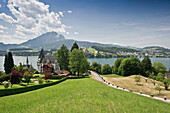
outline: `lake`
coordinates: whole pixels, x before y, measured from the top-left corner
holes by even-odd
[[[112,66],[116,60],[118,58],[90,58],[87,60],[91,63],[95,61],[103,65],[104,64],[110,64]],[[162,62],[167,68],[168,70],[170,67],[170,58],[151,58],[152,63],[155,62]],[[14,62],[17,66],[18,65],[21,63],[24,64],[22,63],[26,64],[26,58],[28,57],[24,56],[13,56],[14,60]],[[28,56],[29,61],[30,65],[31,63],[36,70],[37,68],[37,62],[38,56]],[[4,71],[4,65],[3,67],[4,61],[5,56],[4,58],[4,56],[0,56],[0,71]],[[143,58],[140,58],[141,61]]]

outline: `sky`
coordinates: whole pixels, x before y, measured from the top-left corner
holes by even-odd
[[[81,41],[86,41],[103,43],[108,44],[113,44],[125,46],[145,47],[148,46],[160,46],[170,48],[170,0],[0,0],[0,42],[6,43],[21,43],[34,38],[42,34],[47,32],[54,31],[64,35],[68,39],[73,39]]]

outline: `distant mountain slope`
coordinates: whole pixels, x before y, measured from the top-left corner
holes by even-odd
[[[56,49],[60,48],[63,44],[67,46],[70,49],[75,41],[76,42],[77,42],[80,47],[85,47],[87,48],[93,46],[111,47],[123,47],[121,46],[109,44],[93,43],[85,41],[78,41],[70,39],[64,39],[66,38],[62,35],[55,32],[48,32],[46,33],[41,35],[36,38],[32,39],[20,44],[6,44],[0,43],[0,46],[1,50],[5,50],[15,48],[29,48],[36,49],[40,50],[41,48],[48,49]]]
[[[155,46],[148,46],[150,47],[145,47],[144,46],[143,51],[147,51],[160,52],[164,52],[162,53],[166,52],[170,52],[170,49],[164,48],[165,47]]]
[[[136,52],[140,52],[134,49],[123,48],[113,47],[108,47],[94,46],[90,47],[93,48],[96,50],[110,53],[116,54],[118,52],[133,52],[131,53]]]

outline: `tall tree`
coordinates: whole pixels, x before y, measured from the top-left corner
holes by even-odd
[[[12,53],[10,52],[7,53],[9,54],[5,56],[5,60],[4,65],[5,73],[8,74],[11,72],[13,67],[14,67],[14,63]]]
[[[154,71],[156,76],[158,73],[162,73],[165,74],[167,70],[165,65],[160,62],[154,62],[153,65]]]
[[[143,75],[148,77],[151,73],[152,71],[152,64],[150,59],[147,55],[142,61],[141,63],[143,71]]]
[[[101,73],[101,64],[97,63],[98,62],[93,62],[91,66],[91,70],[98,72],[96,73]]]
[[[82,73],[88,70],[89,64],[89,62],[88,62],[86,57],[84,53],[82,53],[84,52],[78,49],[74,49],[70,54],[69,67],[72,72],[77,72],[77,73],[79,77],[80,73]]]
[[[77,43],[75,42],[72,47],[70,51],[72,52],[74,48],[75,49],[79,49],[79,47]]]
[[[118,69],[123,59],[124,58],[118,58],[115,62],[112,69],[112,73],[114,74],[118,74]]]
[[[68,70],[69,68],[68,69],[69,61],[69,51],[65,45],[63,44],[60,50],[59,48],[57,51],[57,60],[59,64],[61,70]]]
[[[9,70],[8,64],[9,66],[7,59],[8,61],[8,55],[6,53],[4,63],[4,69],[6,74],[8,74],[10,73]]]

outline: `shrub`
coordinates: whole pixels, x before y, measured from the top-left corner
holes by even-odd
[[[165,90],[168,90],[168,88],[170,84],[170,79],[164,79],[163,83],[164,83]]]
[[[1,75],[0,78],[0,83],[2,83],[4,81],[8,81],[10,78],[10,74],[5,74],[7,75]]]
[[[112,73],[112,69],[110,65],[108,64],[104,64],[102,67],[102,71],[101,69],[102,74],[111,74]]]
[[[6,81],[3,82],[4,88],[8,88],[10,84],[10,82]]]
[[[151,81],[155,87],[156,81],[155,80],[151,80]]]
[[[15,70],[14,69],[11,73],[10,79],[11,85],[12,83],[11,88],[13,84],[17,84],[20,83],[20,82],[22,78],[21,73],[19,71]]]
[[[156,87],[155,86],[155,90],[158,90],[159,91],[159,95],[161,91],[162,90],[160,86],[160,85]]]
[[[156,79],[157,81],[161,81],[161,83],[164,79],[164,74],[160,73],[158,73],[158,76],[157,74]]]
[[[24,74],[24,79],[26,80],[27,84],[29,84],[30,80],[33,76],[33,73],[29,71],[26,71]]]
[[[38,82],[39,84],[43,84],[44,80],[42,78],[38,78]]]
[[[97,63],[98,62],[93,62],[90,68],[91,68],[91,70],[98,72],[96,73],[101,73],[101,64]]]
[[[136,81],[138,85],[138,81],[139,83],[141,78],[140,75],[136,75],[135,78],[135,83]]]
[[[46,73],[45,76],[45,80],[48,79],[52,78],[52,75],[50,73]]]

